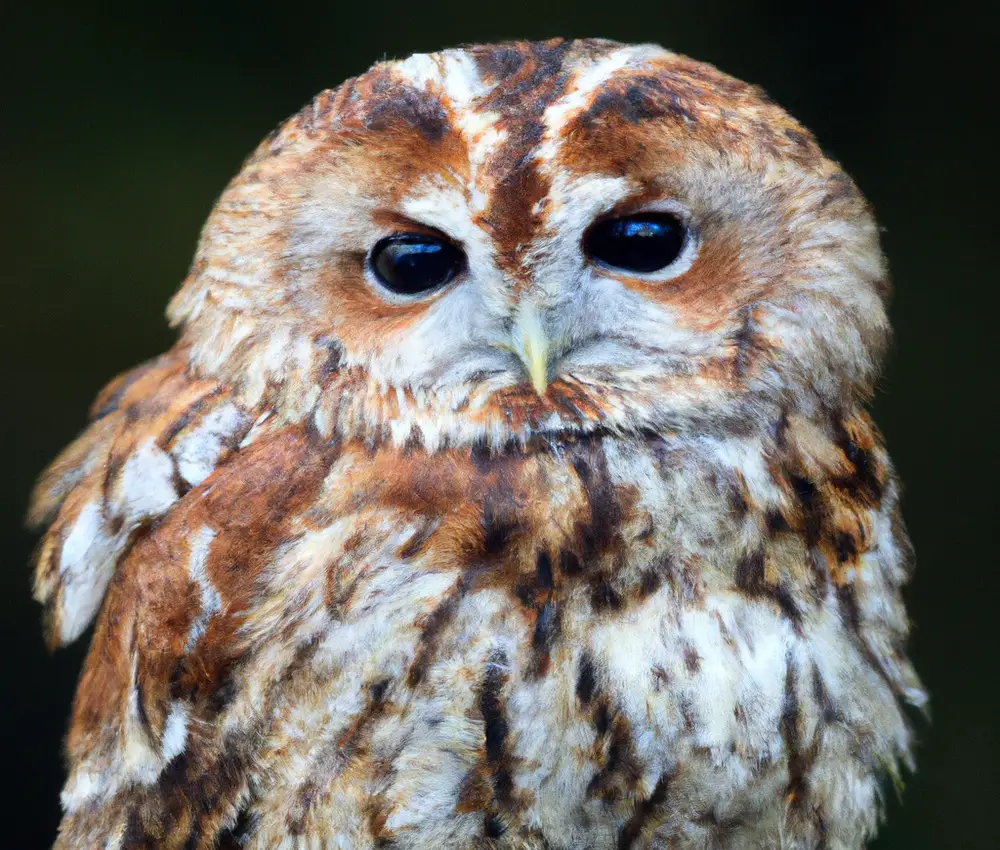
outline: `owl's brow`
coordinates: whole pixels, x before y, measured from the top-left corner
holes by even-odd
[[[446,111],[449,128],[456,129],[464,141],[476,182],[483,181],[482,205],[475,215],[476,223],[492,237],[498,266],[516,283],[527,279],[528,271],[522,247],[534,241],[544,226],[539,207],[549,190],[549,180],[537,167],[537,149],[545,134],[545,114],[550,105],[564,94],[573,75],[563,67],[571,61],[575,42],[553,40],[549,42],[500,45],[412,58],[395,66],[396,79],[412,93],[420,86],[420,98],[429,98]],[[368,108],[379,116],[401,112],[399,119],[412,124],[414,94]],[[480,144],[487,132],[491,130],[490,145]]]

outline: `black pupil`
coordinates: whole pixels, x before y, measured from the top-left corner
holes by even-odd
[[[461,250],[443,239],[421,234],[400,234],[381,240],[373,249],[370,260],[372,269],[382,285],[396,293],[409,295],[423,293],[441,286],[453,278],[464,266],[464,256]]]
[[[684,247],[685,234],[683,224],[672,214],[649,212],[625,217],[603,220],[592,226],[584,238],[584,251],[591,258],[609,267],[643,273],[659,271],[675,261]]]

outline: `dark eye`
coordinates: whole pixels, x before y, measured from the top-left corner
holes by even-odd
[[[372,250],[370,257],[370,267],[381,284],[394,293],[412,295],[427,292],[444,285],[465,267],[465,255],[460,249],[443,239],[421,234],[397,234],[379,241]]]
[[[677,217],[669,213],[649,212],[617,218],[607,219],[595,223],[587,232],[583,241],[584,252],[592,259],[606,266],[633,272],[648,273],[663,269],[675,261],[682,252],[685,242],[685,227]]]

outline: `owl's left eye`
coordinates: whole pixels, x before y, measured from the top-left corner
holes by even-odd
[[[460,249],[446,240],[425,234],[404,233],[391,236],[379,241],[370,252],[369,265],[378,282],[393,293],[405,295],[417,295],[436,289],[446,284],[465,268],[465,255]]]
[[[652,273],[667,269],[679,259],[684,251],[687,238],[685,226],[675,214],[664,212],[648,212],[627,216],[601,220],[592,226],[584,236],[583,245],[584,251],[588,257],[607,267],[637,273]]]

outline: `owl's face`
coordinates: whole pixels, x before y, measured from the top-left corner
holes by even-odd
[[[854,185],[817,147],[810,135],[758,91],[703,65],[651,46],[557,41],[448,51],[381,65],[317,99],[264,142],[224,194],[206,227],[191,275],[171,307],[198,369],[227,379],[253,405],[263,400],[290,421],[312,415],[320,432],[438,446],[481,443],[494,446],[557,434],[708,429],[773,421],[774,410],[793,396],[800,406],[837,405],[869,390],[887,332],[883,301],[887,289],[875,225]]]

